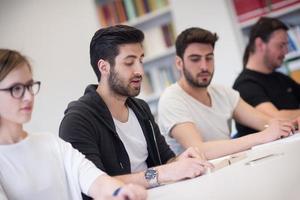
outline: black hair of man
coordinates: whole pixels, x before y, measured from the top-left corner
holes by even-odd
[[[272,33],[278,30],[283,30],[287,31],[288,29],[287,25],[286,25],[281,21],[275,18],[265,17],[261,17],[254,25],[250,31],[249,40],[244,53],[243,59],[243,63],[244,67],[246,67],[250,54],[255,52],[255,42],[256,38],[261,38],[263,42],[267,43],[271,37]]]
[[[201,28],[195,27],[191,27],[193,28],[189,28],[181,32],[178,36],[175,43],[176,49],[176,55],[183,59],[183,56],[185,51],[189,44],[194,43],[199,43],[210,44],[214,49],[215,43],[218,39],[218,38],[217,34]]]
[[[119,46],[125,44],[143,43],[144,37],[144,33],[140,30],[136,28],[130,26],[124,25],[117,25],[99,29],[94,35],[90,43],[90,62],[99,82],[101,78],[101,74],[98,68],[98,60],[102,59],[108,62],[113,68],[115,64],[115,58],[119,53]]]

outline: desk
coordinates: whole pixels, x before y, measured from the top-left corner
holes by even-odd
[[[206,175],[172,184],[150,189],[148,195],[150,200],[158,199],[167,200],[222,200],[279,200],[300,200],[300,134],[295,134],[292,139],[287,138],[264,145],[260,145],[245,152],[247,157],[233,164]],[[248,162],[270,154],[274,155],[267,158],[258,160],[250,163]]]

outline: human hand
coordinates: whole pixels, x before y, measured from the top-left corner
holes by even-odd
[[[294,132],[299,131],[300,123],[300,116],[297,117],[297,118],[292,121],[294,128]]]
[[[261,132],[263,141],[266,143],[266,142],[270,142],[274,140],[276,140],[283,137],[286,137],[293,133],[294,129],[294,127],[292,122],[287,120],[286,120],[275,119],[271,120],[268,126],[265,130]]]
[[[183,158],[185,159],[180,159],[175,161],[168,164],[157,167],[158,173],[158,181],[160,184],[171,183],[169,182],[174,182],[188,178],[193,178],[201,175],[205,173],[208,168],[213,168],[212,164],[197,158]]]
[[[177,156],[176,160],[183,160],[188,158],[192,158],[199,159],[201,162],[202,160],[202,165],[203,165],[208,168],[213,168],[213,165],[211,163],[207,162],[206,156],[196,147],[190,147],[188,148],[182,153],[178,156]]]
[[[110,199],[115,200],[145,200],[147,197],[147,191],[142,187],[137,185],[131,184],[127,184],[120,188],[118,192]]]

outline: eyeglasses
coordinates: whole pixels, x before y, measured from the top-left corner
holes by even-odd
[[[41,81],[37,81],[24,85],[19,83],[12,86],[8,88],[0,89],[0,91],[5,91],[10,92],[12,97],[18,99],[20,99],[24,97],[25,92],[26,88],[30,93],[30,94],[35,95],[39,92],[40,88]]]

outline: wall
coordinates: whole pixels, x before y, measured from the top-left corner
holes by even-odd
[[[49,131],[57,133],[60,121],[63,115],[63,112],[69,101],[77,98],[83,93],[84,89],[87,84],[96,82],[96,78],[89,64],[89,43],[91,38],[98,26],[93,5],[93,1],[81,0],[28,0],[24,1],[16,0],[0,0],[0,25],[1,29],[0,48],[10,48],[19,50],[30,58],[34,69],[34,76],[36,80],[42,80],[42,85],[41,90],[36,98],[35,109],[32,121],[26,127],[27,130],[44,131]]]
[[[187,28],[194,26],[204,28],[216,33],[220,36],[215,48],[215,73],[213,82],[231,87],[238,74],[241,70],[242,62],[242,55],[244,53],[240,51],[239,41],[237,32],[237,28],[233,27],[235,23],[232,19],[232,14],[228,4],[227,0],[171,0],[171,4],[177,33],[178,33]]]

